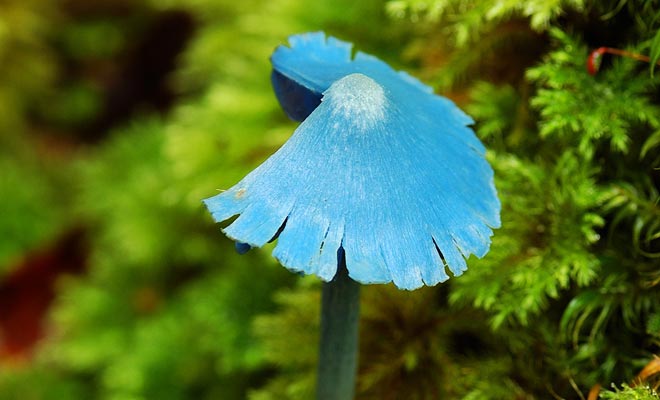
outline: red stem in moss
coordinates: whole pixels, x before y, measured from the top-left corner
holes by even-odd
[[[592,51],[589,55],[587,61],[587,70],[589,74],[594,75],[598,72],[603,54],[609,54],[626,57],[640,61],[645,62],[650,62],[650,58],[644,55],[623,50],[615,48],[604,47],[600,47]],[[657,64],[660,65],[660,62]]]

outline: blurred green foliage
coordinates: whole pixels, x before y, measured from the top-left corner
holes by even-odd
[[[653,389],[626,386],[660,349],[660,176],[660,124],[657,78],[647,64],[606,56],[597,76],[588,75],[585,65],[589,49],[606,45],[657,56],[660,7],[656,1],[479,1],[467,0],[327,1],[105,0],[100,2],[8,0],[0,4],[0,235],[0,288],[33,253],[44,250],[69,230],[83,228],[87,244],[85,273],[59,276],[44,327],[44,337],[24,360],[0,359],[0,399],[307,399],[313,394],[318,332],[319,282],[315,277],[299,278],[277,265],[264,248],[239,257],[199,202],[232,184],[274,152],[296,128],[282,113],[270,89],[268,55],[292,33],[322,29],[425,79],[455,99],[476,119],[475,129],[487,146],[502,204],[503,227],[495,233],[490,253],[483,260],[469,259],[470,271],[437,287],[405,293],[388,285],[363,288],[358,399],[535,399],[584,397],[595,384],[622,388],[600,394],[605,399],[654,399]],[[151,60],[156,65],[171,65],[159,79],[156,100],[134,89],[157,75],[157,70],[136,71]],[[171,41],[168,32],[187,39],[172,61],[159,59]],[[132,105],[120,114],[111,112],[117,98]]]
[[[638,386],[633,388],[625,384],[623,384],[621,390],[615,387],[613,391],[607,391],[602,393],[600,397],[602,399],[633,400],[652,400],[660,398],[657,393],[649,387],[645,386]]]

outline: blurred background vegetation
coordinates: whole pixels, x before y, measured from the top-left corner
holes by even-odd
[[[660,116],[658,78],[645,63],[604,55],[601,70],[592,77],[585,68],[589,51],[607,45],[660,58],[660,3],[653,0],[563,0],[518,2],[505,0],[298,1],[290,0],[3,0],[0,5],[0,399],[312,399],[318,327],[319,282],[315,277],[300,278],[277,265],[264,248],[239,257],[199,202],[229,186],[275,151],[296,128],[279,108],[269,84],[269,54],[291,34],[321,29],[416,75],[458,103],[476,119],[475,130],[488,147],[503,207],[503,226],[495,235],[490,254],[482,260],[469,259],[469,272],[438,286],[405,293],[385,284],[363,288],[358,399],[652,399],[659,385],[660,315]]]

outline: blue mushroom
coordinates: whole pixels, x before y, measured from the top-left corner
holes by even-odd
[[[445,281],[449,278],[447,268],[456,277],[467,269],[466,258],[473,254],[480,258],[488,252],[493,229],[500,226],[500,205],[494,185],[492,169],[484,157],[485,149],[468,125],[474,122],[449,100],[433,94],[432,90],[407,74],[396,71],[375,57],[359,52],[352,58],[350,44],[320,33],[310,33],[290,37],[290,47],[279,46],[272,56],[274,89],[283,107],[292,118],[303,121],[290,138],[279,150],[232,188],[204,201],[217,222],[239,215],[224,231],[227,236],[246,245],[258,247],[277,238],[274,255],[282,265],[294,271],[316,275],[326,281],[332,280],[343,256],[350,278],[365,284],[392,282],[401,289],[412,289]]]

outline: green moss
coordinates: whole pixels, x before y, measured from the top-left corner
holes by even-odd
[[[639,386],[631,387],[623,383],[621,389],[614,387],[612,391],[605,391],[600,393],[599,398],[611,400],[652,400],[660,398],[657,392],[647,386]]]

